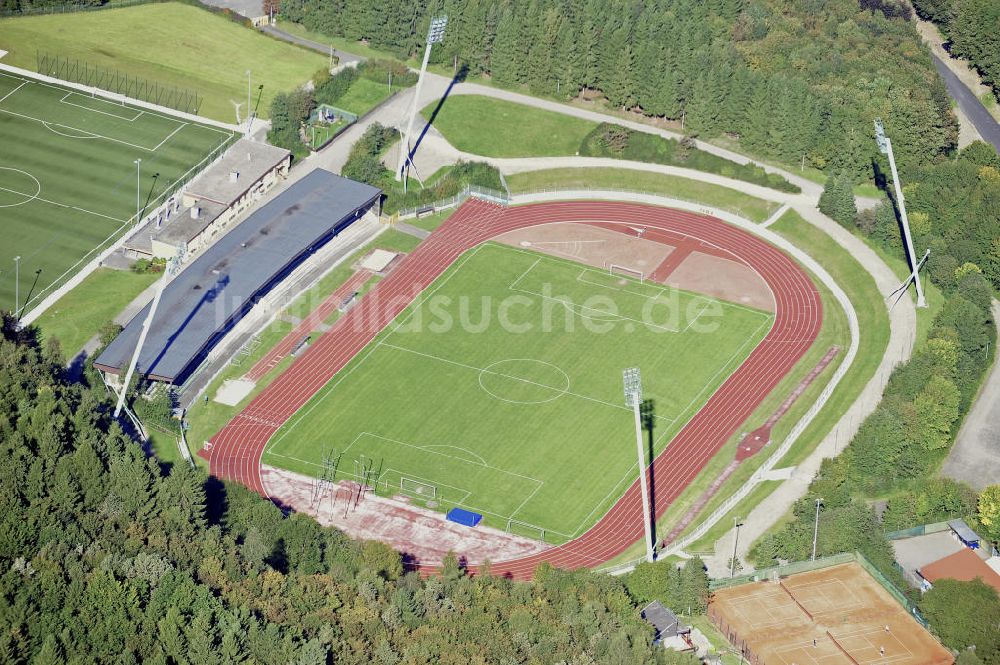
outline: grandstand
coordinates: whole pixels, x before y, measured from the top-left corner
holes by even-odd
[[[377,188],[341,177],[321,169],[316,169],[257,211],[206,250],[167,285],[153,318],[136,370],[150,379],[179,384],[194,371],[207,354],[243,316],[309,256],[376,206],[383,192]],[[95,366],[116,381],[119,373],[128,366],[149,309],[147,304],[130,322],[97,359]]]

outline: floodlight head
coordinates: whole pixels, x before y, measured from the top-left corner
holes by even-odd
[[[875,120],[876,141],[882,154],[888,154],[888,140],[886,136],[883,124],[880,118]]]
[[[444,33],[448,18],[447,15],[443,15],[431,19],[427,40],[427,44],[433,44],[443,42]]]
[[[626,406],[633,407],[641,400],[642,393],[641,376],[639,368],[635,367],[623,370],[623,377],[625,400]]]

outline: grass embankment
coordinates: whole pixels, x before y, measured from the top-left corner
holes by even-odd
[[[274,94],[305,83],[318,69],[327,68],[328,59],[322,55],[269,37],[194,6],[174,3],[164,3],[98,11],[0,19],[3,48],[8,50],[4,63],[35,71],[37,50],[120,71],[158,84],[196,92],[203,97],[200,115],[227,122],[235,122],[234,103],[242,102],[244,116],[247,96],[247,70],[251,71],[251,83],[254,89],[263,84],[263,94],[257,114],[266,118]]]
[[[549,189],[610,189],[653,193],[714,207],[730,210],[756,222],[762,222],[778,209],[778,204],[753,197],[732,189],[691,179],[644,171],[610,168],[561,168],[514,174],[506,178],[512,193]]]
[[[379,104],[393,93],[401,89],[394,85],[390,88],[388,83],[379,83],[364,77],[360,77],[353,82],[344,95],[336,101],[336,106],[359,116],[363,115]]]
[[[778,468],[800,463],[830,431],[872,377],[881,360],[889,338],[889,324],[884,302],[872,278],[850,254],[822,231],[805,221],[791,209],[770,227],[806,252],[828,271],[849,297],[858,316],[860,334],[858,356],[825,407],[800,436],[787,455],[777,464]],[[739,432],[749,432],[761,424],[812,369],[833,343],[840,345],[843,350],[775,426],[772,432],[773,444],[755,457],[741,465],[706,505],[686,531],[692,530],[745,482],[811,406],[843,359],[849,339],[846,315],[824,285],[816,283],[824,305],[824,325],[817,340],[803,358],[746,422]],[[658,534],[665,536],[717,475],[734,457],[737,434],[658,521]],[[687,550],[693,553],[714,551],[714,542],[732,528],[733,516],[744,517],[778,486],[780,482],[764,482],[754,489],[733,511],[722,519]],[[635,544],[611,563],[620,563],[641,556],[641,544]]]
[[[97,334],[104,324],[112,321],[126,306],[159,277],[159,273],[139,273],[101,268],[89,275],[77,286],[57,301],[36,320],[35,324],[41,331],[43,340],[53,338],[58,339],[64,356],[69,360],[73,358],[90,338]]]
[[[295,326],[283,317],[303,318],[314,310],[327,296],[348,279],[354,270],[350,267],[373,248],[381,248],[393,251],[409,252],[419,243],[417,238],[389,229],[345,260],[297,298],[268,326],[259,334],[260,345],[237,365],[228,365],[207,387],[204,394],[208,396],[208,401],[201,399],[190,407],[187,414],[189,428],[187,436],[192,453],[199,449],[252,399],[293,362],[291,357],[283,358],[280,363],[259,381],[253,391],[244,400],[234,407],[223,405],[212,400],[219,388],[226,380],[238,378],[245,373]],[[376,284],[379,278],[375,277],[362,289],[362,294]],[[333,323],[340,313],[335,312],[323,323]]]
[[[455,148],[464,152],[494,158],[561,156],[576,154],[584,138],[598,125],[593,122],[558,113],[494,98],[475,95],[456,95],[448,98],[434,118],[433,124]],[[437,101],[423,109],[422,115],[429,120],[437,105]]]

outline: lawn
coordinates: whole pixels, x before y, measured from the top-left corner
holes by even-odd
[[[93,65],[115,68],[129,75],[147,79],[162,86],[173,86],[198,92],[204,99],[200,112],[204,116],[227,122],[235,122],[234,102],[240,103],[245,117],[247,93],[247,70],[251,71],[251,86],[265,85],[257,114],[267,117],[273,95],[304,83],[318,70],[328,67],[328,57],[269,37],[194,6],[174,3],[157,3],[121,9],[0,19],[3,48],[8,50],[3,63],[35,70],[37,49]]]
[[[13,303],[18,283],[22,308],[27,312],[56,286],[78,270],[134,223],[138,192],[144,210],[152,208],[232,139],[231,133],[31,80],[0,73],[0,208],[6,240],[0,254],[0,302],[7,308]],[[138,184],[136,159],[142,159]],[[13,268],[19,255],[19,279]]]
[[[658,194],[731,211],[756,222],[763,222],[778,208],[778,204],[753,197],[732,189],[691,179],[638,170],[607,168],[561,168],[528,172],[507,176],[507,183],[513,193],[552,189],[572,190],[577,189],[609,189]]]
[[[596,123],[555,112],[535,108],[503,100],[475,95],[455,95],[448,97],[432,123],[457,150],[487,157],[530,157],[575,155],[589,132],[596,127]],[[423,117],[429,119],[437,105],[436,101],[422,110]]]
[[[388,82],[382,83],[376,82],[364,77],[358,77],[350,86],[344,95],[336,101],[336,106],[359,116],[363,115],[387,98],[391,93],[402,89],[394,85],[390,92]]]
[[[89,339],[98,333],[103,324],[110,322],[135,298],[159,277],[158,273],[139,273],[101,268],[89,275],[77,286],[57,301],[34,322],[40,330],[44,339],[55,338],[59,340],[64,355],[69,359],[75,356]]]
[[[432,508],[447,509],[457,505],[483,513],[488,524],[504,529],[514,519],[514,531],[535,535],[543,528],[550,543],[573,538],[597,520],[635,474],[634,448],[609,441],[632,441],[632,415],[622,400],[621,369],[635,365],[643,369],[644,396],[656,405],[654,450],[658,453],[768,332],[773,315],[718,301],[499,244],[488,243],[466,253],[277,433],[264,455],[264,462],[311,475],[322,474],[324,452],[339,454],[338,479],[363,476],[368,463],[379,490],[389,494],[408,493]],[[649,315],[653,303],[674,315],[653,322]],[[707,327],[706,308],[714,308],[720,317]]]

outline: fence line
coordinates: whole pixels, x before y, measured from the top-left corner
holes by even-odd
[[[81,84],[188,113],[197,114],[203,98],[196,92],[182,89],[173,86],[162,86],[157,82],[124,73],[115,68],[99,66],[77,59],[36,51],[36,71],[63,80]]]
[[[162,2],[165,0],[115,0],[117,1],[94,5],[69,3],[58,5],[35,6],[18,9],[10,9],[0,10],[0,17],[11,17],[65,13],[71,13],[130,7],[135,6]]]
[[[946,531],[950,529],[948,522],[938,522],[918,526],[906,529],[886,532],[886,537],[890,540],[895,540]]]

